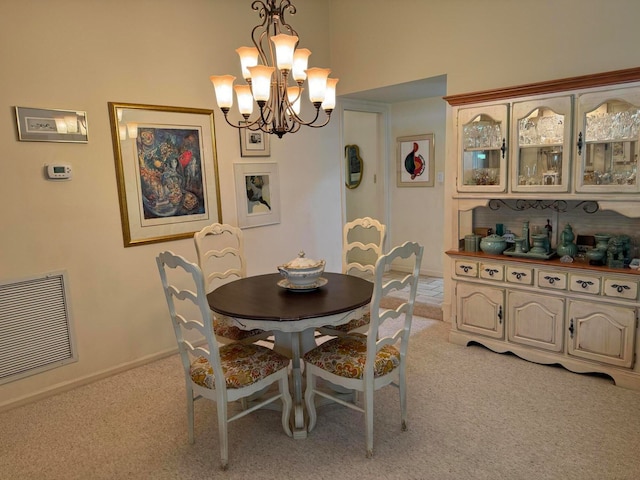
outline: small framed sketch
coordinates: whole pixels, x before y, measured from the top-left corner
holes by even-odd
[[[434,148],[434,134],[419,135],[402,137],[397,137],[397,148],[398,152],[397,167],[397,187],[426,186],[434,186],[435,163]]]
[[[241,156],[244,157],[270,157],[270,148],[269,135],[259,130],[257,131],[246,128],[239,129],[240,138]],[[240,125],[244,124],[240,121]]]
[[[277,163],[235,163],[234,167],[238,220],[239,228],[246,228],[280,223],[279,183]]]
[[[63,142],[82,143],[88,143],[87,118],[86,112],[82,111],[68,110],[59,110],[19,107],[15,107],[19,141]]]

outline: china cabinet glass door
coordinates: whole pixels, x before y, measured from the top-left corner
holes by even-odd
[[[571,96],[565,96],[531,101],[513,103],[512,126],[512,145],[518,146],[513,152],[511,168],[511,190],[517,192],[567,192],[569,184],[569,167],[571,155],[572,101]]]
[[[506,188],[506,168],[508,128],[508,105],[496,105],[478,108],[460,109],[458,115],[458,123],[461,158],[458,175],[458,191],[474,192],[504,192]]]
[[[577,133],[577,151],[576,190],[584,192],[604,192],[611,193],[640,191],[637,175],[640,152],[640,87],[586,94],[579,97],[579,129]]]

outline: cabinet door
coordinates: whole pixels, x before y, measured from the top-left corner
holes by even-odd
[[[471,192],[506,192],[506,173],[508,126],[508,105],[495,105],[491,106],[462,109],[458,110],[458,141],[460,156],[457,183],[458,191]]]
[[[507,332],[509,341],[556,352],[561,352],[563,348],[563,339],[564,299],[552,297],[527,292],[509,291],[507,295]]]
[[[488,287],[474,284],[462,283],[458,283],[456,296],[457,300],[457,325],[459,329],[495,338],[504,338],[504,289]]]
[[[569,300],[568,319],[568,353],[575,356],[622,367],[632,367],[634,359],[634,346],[636,330],[636,308],[602,304],[595,302]]]
[[[637,178],[637,171],[640,160],[640,87],[636,87],[581,95],[578,100],[578,118],[576,176],[576,190],[580,192],[606,192],[611,193],[640,191],[640,184]]]
[[[572,96],[564,96],[531,101],[514,103],[512,117],[512,134],[511,145],[515,147],[512,151],[510,168],[511,174],[511,189],[515,192],[568,192],[571,152],[572,114]]]

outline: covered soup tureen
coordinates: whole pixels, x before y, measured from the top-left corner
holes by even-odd
[[[287,263],[277,267],[282,276],[286,279],[289,284],[294,287],[311,287],[316,285],[324,271],[325,265],[325,260],[313,260],[305,257],[304,251],[300,251],[297,258],[296,258]]]

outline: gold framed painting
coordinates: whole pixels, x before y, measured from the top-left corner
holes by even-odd
[[[205,226],[222,220],[215,136],[212,110],[191,108],[108,102],[124,243],[124,247],[188,238]]]

